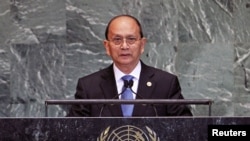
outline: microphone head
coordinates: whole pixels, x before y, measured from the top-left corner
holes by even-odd
[[[133,85],[133,80],[129,80],[128,85],[128,86],[130,89]]]
[[[129,88],[129,81],[128,80],[124,80],[124,86],[125,88]]]

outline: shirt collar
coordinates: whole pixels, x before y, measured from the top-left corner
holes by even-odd
[[[139,62],[134,69],[129,75],[130,75],[134,76],[134,80],[135,79],[139,80],[139,78],[141,70],[141,63],[139,60]],[[119,81],[121,78],[122,77],[125,75],[127,74],[125,74],[117,68],[117,67],[114,63],[113,68],[116,81]]]

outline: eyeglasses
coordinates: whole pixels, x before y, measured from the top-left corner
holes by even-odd
[[[111,38],[111,42],[115,44],[116,45],[120,45],[124,42],[124,38],[125,39],[126,43],[130,45],[132,45],[137,41],[141,39],[142,38],[137,39],[136,37],[131,37],[133,36],[129,37],[131,36],[125,38],[122,37],[116,37],[112,39]]]

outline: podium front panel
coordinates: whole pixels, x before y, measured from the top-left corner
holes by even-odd
[[[114,141],[125,140],[125,138],[131,138],[131,140],[158,141],[208,141],[208,125],[250,125],[250,117],[189,117],[145,118],[115,118],[111,117],[109,118],[0,118],[0,141],[14,141],[19,140],[26,141]]]

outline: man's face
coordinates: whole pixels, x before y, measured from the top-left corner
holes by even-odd
[[[128,17],[120,17],[112,21],[109,28],[108,35],[108,40],[104,40],[104,44],[106,51],[106,53],[113,59],[114,63],[118,66],[129,66],[133,67],[139,62],[141,54],[144,52],[144,47],[146,40],[145,38],[141,38],[140,34],[140,30],[138,26],[134,20]]]

